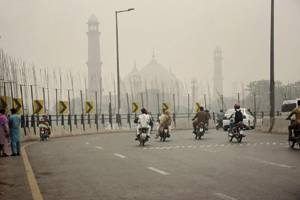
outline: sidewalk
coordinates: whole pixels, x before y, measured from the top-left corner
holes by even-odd
[[[21,156],[17,156],[13,157],[0,157],[0,199],[7,200],[32,200],[32,197],[27,178],[25,171],[23,160]]]

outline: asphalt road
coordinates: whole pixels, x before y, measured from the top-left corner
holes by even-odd
[[[152,137],[145,147],[140,147],[134,139],[134,133],[119,133],[52,139],[46,142],[35,143],[27,147],[27,152],[41,192],[45,200],[100,200],[123,199],[164,200],[168,199],[177,200],[207,199],[220,200],[251,200],[255,199],[272,200],[300,200],[300,150],[289,150],[286,136],[280,135],[261,134],[254,131],[247,132],[247,136],[241,144],[228,142],[227,135],[222,131],[209,130],[202,140],[196,141],[190,131],[175,131],[167,142],[160,142]]]

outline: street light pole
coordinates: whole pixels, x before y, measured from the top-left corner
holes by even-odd
[[[134,10],[134,8],[130,8],[126,10],[115,11],[116,28],[116,48],[117,64],[117,89],[118,111],[118,116],[120,113],[120,78],[119,61],[119,49],[118,32],[118,13],[124,12],[128,12]]]
[[[271,0],[271,21],[270,40],[270,125],[269,132],[271,132],[274,124],[275,108],[275,91],[274,70],[274,0]]]

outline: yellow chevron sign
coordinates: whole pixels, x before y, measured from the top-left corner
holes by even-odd
[[[13,108],[15,108],[17,110],[17,114],[21,114],[23,111],[22,106],[23,108],[22,103],[22,99],[20,98],[14,98],[12,103],[14,104],[12,104]]]
[[[61,114],[68,114],[68,102],[66,101],[59,101],[58,106],[58,113]]]
[[[33,103],[33,114],[44,114],[44,108],[43,104],[44,106],[44,101],[42,100],[34,100]]]
[[[137,103],[135,102],[133,102],[132,105],[132,112],[135,113],[138,111],[139,107]]]
[[[8,109],[8,104],[10,103],[8,103],[10,98],[7,96],[0,96],[0,107],[6,111],[7,113]]]
[[[85,104],[85,112],[86,114],[90,114],[90,113],[94,112],[94,103],[91,101],[86,101]]]
[[[196,102],[196,112],[200,112],[200,107],[201,107],[199,102]]]
[[[163,110],[169,110],[169,107],[167,103],[162,103],[162,106]]]

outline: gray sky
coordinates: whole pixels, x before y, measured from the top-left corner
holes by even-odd
[[[135,60],[139,69],[147,64],[151,57],[154,48],[157,60],[167,68],[171,67],[173,72],[181,79],[189,79],[193,77],[203,77],[203,81],[211,81],[213,74],[213,51],[216,46],[220,46],[223,50],[224,63],[223,61],[225,94],[231,94],[234,82],[268,79],[269,75],[269,46],[270,0],[118,0],[0,0],[0,46],[10,54],[39,65],[82,69],[86,69],[87,53],[87,21],[89,16],[94,13],[100,21],[101,41],[101,53],[103,64],[103,69],[105,74],[115,73],[116,66],[115,51],[115,27],[114,10],[134,7],[136,11],[120,14],[119,20],[120,42],[120,62],[121,74],[124,75],[132,69]],[[275,55],[276,79],[284,82],[300,80],[300,0],[275,0],[276,4]]]

